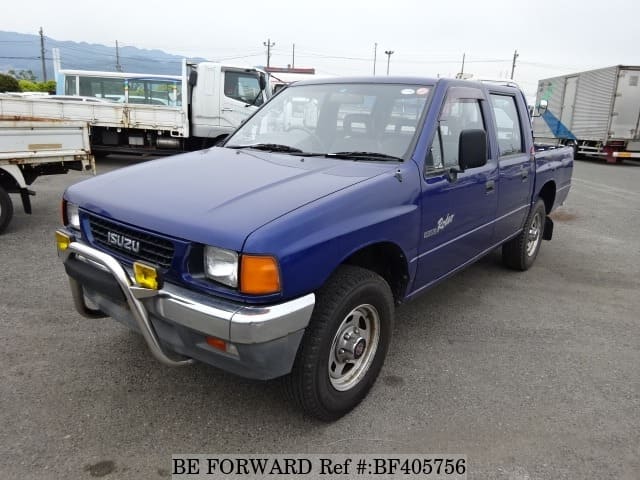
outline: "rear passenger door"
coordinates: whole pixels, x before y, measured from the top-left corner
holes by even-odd
[[[526,151],[525,134],[530,127],[527,113],[522,110],[524,106],[520,100],[519,93],[514,91],[513,93],[490,92],[490,103],[496,127],[499,161],[498,203],[495,230],[495,243],[499,242],[517,233],[522,227],[528,213],[531,199],[534,177],[534,164],[531,152]]]
[[[488,162],[482,166],[468,169],[461,173],[452,173],[452,168],[458,168],[459,140],[461,131],[472,129],[486,129],[490,116],[484,92],[480,89],[465,87],[450,87],[445,100],[423,174],[421,199],[422,221],[422,236],[417,258],[418,264],[414,292],[427,287],[486,251],[491,246],[493,239],[493,226],[497,205],[497,162],[490,149]]]

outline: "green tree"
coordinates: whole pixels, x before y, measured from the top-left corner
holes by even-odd
[[[54,80],[49,80],[46,82],[39,82],[40,91],[45,91],[53,94],[54,93],[56,92],[56,81]]]
[[[0,73],[0,92],[20,92],[20,87],[18,81],[12,76],[5,74]]]
[[[24,92],[32,92],[39,91],[38,86],[35,82],[29,80],[20,79],[18,82],[21,91]]]
[[[26,80],[18,80],[19,85],[21,91],[26,92],[47,92],[51,93],[56,91],[56,83],[53,79],[46,82],[38,82]]]

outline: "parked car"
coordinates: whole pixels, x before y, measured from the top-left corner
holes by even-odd
[[[391,342],[395,308],[501,246],[506,266],[525,271],[533,265],[543,239],[551,239],[554,225],[548,214],[566,199],[571,183],[573,149],[551,148],[535,153],[525,98],[518,88],[457,80],[377,77],[305,81],[289,86],[254,114],[220,147],[133,166],[71,186],[63,196],[64,227],[56,232],[58,247],[68,275],[76,308],[87,317],[110,316],[142,333],[153,355],[165,365],[180,366],[200,361],[246,377],[268,379],[285,376],[286,392],[306,413],[324,420],[335,420],[362,401],[378,376]]]

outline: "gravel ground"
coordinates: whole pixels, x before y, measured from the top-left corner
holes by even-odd
[[[360,407],[335,424],[322,424],[303,417],[283,399],[277,382],[251,382],[203,365],[180,369],[165,368],[152,358],[141,338],[110,319],[86,320],[74,312],[64,270],[56,256],[53,233],[59,222],[59,199],[65,187],[84,178],[80,173],[40,178],[34,185],[33,215],[25,215],[19,207],[7,232],[0,239],[0,479],[161,478],[170,476],[170,455],[179,452],[226,453],[419,453],[463,453],[469,460],[469,478],[523,480],[546,479],[639,479],[640,470],[640,165],[577,161],[569,200],[555,215],[554,241],[544,243],[534,268],[524,274],[503,269],[497,252],[399,309],[390,353],[377,384]],[[99,160],[100,172],[122,167],[132,161],[112,158]]]

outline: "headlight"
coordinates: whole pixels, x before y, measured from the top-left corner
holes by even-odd
[[[216,247],[206,246],[204,254],[204,264],[205,274],[208,278],[234,288],[238,285],[238,254],[237,252]]]
[[[78,206],[70,202],[66,202],[66,217],[69,226],[75,229],[79,230],[80,226],[79,211]]]

